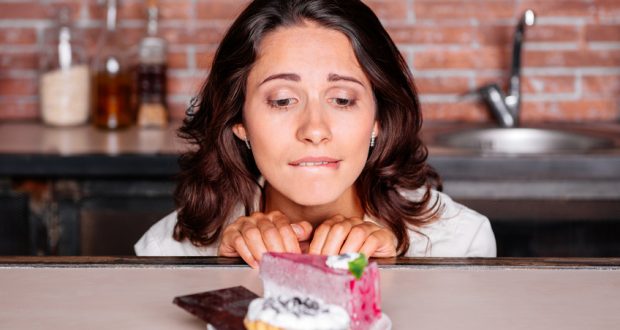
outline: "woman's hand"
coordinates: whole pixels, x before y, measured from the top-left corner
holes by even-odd
[[[300,253],[301,251],[299,242],[307,240],[311,235],[312,231],[312,227],[310,223],[305,221],[291,224],[289,218],[279,211],[275,211],[267,214],[256,212],[247,217],[241,217],[226,227],[223,232],[221,242],[219,248],[218,255],[230,257],[240,257],[253,268],[258,268],[258,264],[264,252],[287,252]]]
[[[314,236],[310,245],[308,253],[313,254],[330,255],[334,255],[351,252],[358,252],[363,253],[368,257],[392,257],[396,256],[396,252],[397,240],[395,236],[390,230],[372,222],[365,222],[359,218],[348,218],[338,215],[325,221],[315,229]]]

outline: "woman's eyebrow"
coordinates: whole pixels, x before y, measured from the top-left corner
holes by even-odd
[[[259,84],[259,86],[269,81],[277,79],[281,79],[299,82],[301,79],[299,75],[292,73],[278,73],[280,74],[275,74],[268,77]]]
[[[363,83],[356,79],[352,77],[339,75],[338,74],[330,73],[328,76],[328,81],[330,82],[341,81],[341,80],[353,82],[358,84],[362,86],[362,87],[366,87],[365,86]]]
[[[278,73],[280,74],[275,74],[268,77],[261,82],[259,86],[269,81],[273,80],[280,79],[298,82],[301,81],[301,77],[297,74],[291,73]],[[349,76],[345,76],[333,73],[328,74],[328,82],[344,81],[348,81],[353,82],[365,87],[365,85],[357,79]]]

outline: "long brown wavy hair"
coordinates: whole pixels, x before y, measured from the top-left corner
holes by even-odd
[[[377,107],[377,117],[381,132],[362,172],[355,184],[358,196],[365,211],[389,227],[398,239],[397,251],[402,255],[409,249],[408,227],[417,228],[432,220],[439,209],[437,201],[433,202],[430,191],[433,186],[441,191],[441,181],[437,173],[426,163],[427,151],[419,136],[422,120],[420,107],[412,76],[404,59],[372,10],[358,0],[254,0],[237,18],[224,37],[215,55],[210,73],[195,105],[196,111],[189,114],[178,134],[193,145],[192,150],[181,155],[179,181],[174,195],[179,215],[174,234],[175,240],[189,239],[195,246],[205,246],[216,242],[230,216],[241,204],[248,215],[253,211],[255,195],[262,190],[258,181],[261,175],[250,152],[243,143],[233,135],[232,127],[241,121],[248,75],[256,59],[261,40],[269,33],[278,27],[299,25],[309,21],[345,34],[350,41],[357,59],[372,85]],[[427,189],[420,201],[412,201],[401,195],[400,190],[414,190],[425,185]]]

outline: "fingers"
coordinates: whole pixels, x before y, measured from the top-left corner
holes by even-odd
[[[341,216],[337,216],[323,222],[316,230],[313,238],[308,250],[309,254],[335,255],[344,253],[357,252],[363,253],[369,257],[392,257],[396,255],[397,240],[391,231],[373,222],[364,222],[358,218],[345,218]]]
[[[311,223],[307,221],[302,221],[291,224],[291,226],[295,232],[297,238],[300,242],[309,240],[312,236],[313,228]]]
[[[261,239],[265,246],[267,251],[278,252],[285,252],[284,244],[280,229],[269,219],[265,218],[259,218],[256,223],[261,235]],[[294,234],[292,236],[294,239]],[[288,235],[291,236],[291,234]]]
[[[308,252],[309,254],[313,254],[320,255],[327,239],[331,226],[335,222],[332,220],[327,220],[320,224],[316,229],[312,240],[309,247]]]
[[[263,253],[267,252],[267,249],[263,240],[261,232],[257,226],[253,222],[247,221],[242,224],[240,231],[245,244],[255,259],[260,262]]]
[[[336,223],[332,225],[330,229],[325,242],[321,251],[321,254],[326,255],[335,255],[339,254],[339,252],[353,225],[350,221],[342,221]]]
[[[345,218],[342,216],[337,216],[323,222],[316,230],[308,251],[311,254],[334,255],[339,254],[343,244],[347,238],[350,232],[353,227],[363,223],[362,219],[356,218]]]
[[[251,250],[248,247],[243,237],[240,232],[234,237],[234,245],[235,249],[241,258],[249,265],[256,270],[259,266],[258,260],[253,255]]]
[[[257,268],[264,252],[288,252],[301,253],[299,241],[308,239],[312,233],[312,227],[310,223],[303,221],[292,225],[288,217],[280,212],[273,212],[266,214],[256,212],[248,217],[241,217],[227,227],[224,231],[218,252],[222,256],[241,256],[252,268]]]
[[[366,238],[366,239],[359,250],[360,253],[362,253],[368,257],[374,256],[376,255],[374,255],[380,244],[380,242],[375,235],[371,235]]]
[[[379,230],[374,232],[369,236],[364,244],[360,250],[360,252],[369,253],[366,255],[380,258],[391,257],[396,257],[396,249],[398,242],[394,234],[388,229],[383,228]]]
[[[374,232],[380,230],[377,226],[371,223],[364,223],[355,226],[351,229],[347,238],[339,252],[339,253],[362,252],[362,248],[369,236]],[[371,256],[371,254],[366,254],[366,256]]]
[[[287,252],[299,253],[301,252],[299,243],[297,237],[297,235],[293,227],[289,222],[288,218],[284,216],[276,215],[273,219],[273,224],[278,232],[283,245],[283,250]]]
[[[224,230],[223,237],[218,250],[218,255],[228,257],[240,257],[249,265],[253,268],[258,268],[258,263],[248,248],[242,235],[237,226],[232,225]]]

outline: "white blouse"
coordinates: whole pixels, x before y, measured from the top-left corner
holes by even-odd
[[[496,257],[496,244],[494,235],[488,218],[454,201],[446,194],[432,190],[432,198],[438,197],[443,208],[439,219],[429,224],[416,228],[419,233],[409,228],[410,247],[404,256],[411,257]],[[177,218],[177,213],[173,212],[156,223],[146,232],[134,246],[135,251],[137,256],[217,256],[219,241],[204,247],[193,246],[188,240],[177,241],[172,237]],[[418,200],[423,195],[421,190],[400,192],[411,200]],[[228,220],[229,223],[244,215],[244,208],[240,204]],[[367,215],[364,220],[378,222]]]

